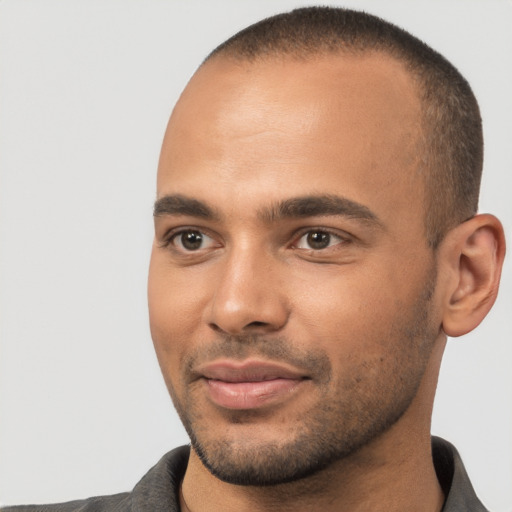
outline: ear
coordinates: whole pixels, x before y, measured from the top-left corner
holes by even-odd
[[[442,244],[442,257],[447,265],[447,287],[444,297],[443,330],[448,336],[455,337],[468,333],[480,324],[491,308],[495,301],[497,295],[505,251],[505,243],[503,227],[497,218],[488,214],[481,214],[461,224],[449,232]]]

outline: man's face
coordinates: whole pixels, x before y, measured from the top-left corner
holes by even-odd
[[[414,87],[401,65],[382,55],[359,57],[333,56],[304,61],[270,59],[264,62],[236,63],[218,57],[202,67],[189,84],[173,113],[164,142],[159,170],[156,233],[149,278],[149,303],[152,335],[164,377],[179,414],[203,463],[219,478],[236,483],[269,484],[301,478],[355,451],[395,424],[414,399],[440,326],[434,312],[435,263],[424,236],[424,189],[419,165],[420,107]]]

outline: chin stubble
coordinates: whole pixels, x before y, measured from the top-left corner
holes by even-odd
[[[188,392],[179,401],[175,392],[169,385],[174,404],[191,440],[192,447],[206,468],[216,477],[231,484],[257,486],[272,486],[304,479],[327,468],[335,462],[351,455],[386,431],[399,420],[414,399],[423,376],[437,331],[429,325],[430,304],[435,285],[435,274],[430,277],[422,293],[405,317],[398,318],[380,343],[389,343],[395,348],[384,358],[363,360],[364,364],[353,368],[334,382],[331,364],[327,354],[320,350],[297,351],[286,338],[265,336],[219,337],[213,344],[184,360],[183,387]],[[190,370],[200,362],[213,360],[218,357],[226,357],[242,360],[247,357],[258,357],[286,363],[305,370],[312,376],[318,401],[300,416],[300,420],[291,426],[286,439],[272,442],[259,443],[253,439],[210,438],[208,430],[209,420],[194,404],[191,394]],[[231,411],[227,416],[231,425],[247,423],[258,416],[258,412],[246,411]]]

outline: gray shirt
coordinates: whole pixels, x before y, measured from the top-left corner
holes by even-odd
[[[122,493],[109,496],[96,497],[61,504],[45,505],[32,505],[2,508],[0,512],[100,512],[104,511],[115,512],[179,512],[179,487],[186,469],[190,450],[189,446],[183,446],[173,450],[165,455],[140,481],[131,492]],[[440,438],[432,437],[432,450],[435,469],[446,499],[442,512],[487,512],[475,493],[460,457],[454,446]]]

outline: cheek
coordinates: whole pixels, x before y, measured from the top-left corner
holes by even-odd
[[[322,332],[326,337],[339,336],[348,342],[358,333],[385,329],[397,312],[399,302],[398,291],[382,274],[378,275],[370,269],[360,270],[333,267],[317,270],[311,279],[289,279],[290,287],[289,293],[293,305],[292,310],[297,319],[305,328],[314,330],[318,335],[318,340],[322,339]]]
[[[186,349],[190,344],[191,339],[198,336],[198,332],[201,327],[202,310],[204,306],[205,285],[201,286],[199,282],[189,273],[174,270],[161,255],[153,253],[150,266],[148,284],[148,294],[149,316],[151,333],[157,356],[163,371],[164,375],[172,368],[178,367]]]
[[[401,360],[410,350],[411,340],[418,334],[415,327],[419,317],[415,306],[425,287],[424,276],[415,275],[409,279],[397,279],[400,270],[392,265],[387,266],[368,265],[357,268],[319,268],[312,280],[290,280],[295,286],[289,293],[294,299],[292,310],[295,317],[295,332],[305,344],[314,344],[328,354],[334,366],[340,365],[345,371],[358,368],[367,376],[367,371],[378,371],[394,360]],[[311,284],[304,287],[305,281]],[[290,333],[290,339],[296,337]]]

